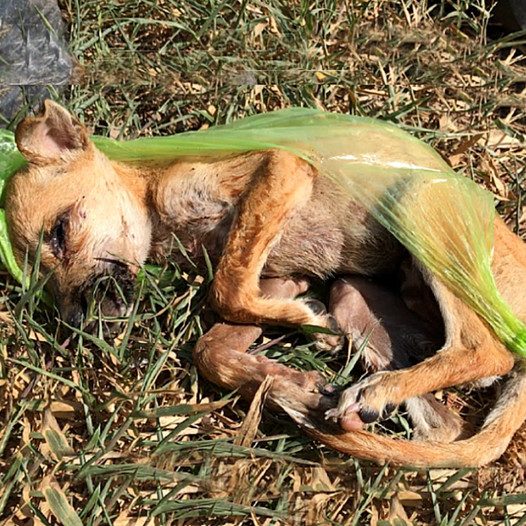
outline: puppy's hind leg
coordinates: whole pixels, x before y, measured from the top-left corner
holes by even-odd
[[[408,309],[400,297],[386,287],[361,277],[348,277],[337,281],[332,285],[330,310],[338,323],[341,331],[348,335],[356,349],[361,349],[363,362],[368,369],[374,372],[381,370],[392,370],[407,367],[429,356],[444,343],[441,328],[430,326]],[[432,394],[406,399],[405,405],[414,427],[415,438],[448,442],[467,435],[469,428],[462,419],[438,401]],[[346,429],[356,425],[356,418],[353,414],[351,422],[341,421],[342,427]]]
[[[346,417],[358,411],[363,419],[371,421],[382,417],[386,407],[398,405],[408,398],[426,394],[436,390],[461,384],[484,378],[507,374],[514,365],[514,357],[496,337],[477,315],[442,285],[435,280],[433,289],[443,312],[446,332],[446,343],[436,354],[413,366],[398,370],[377,372],[343,392],[337,409],[331,412],[331,416],[340,418],[343,423]]]

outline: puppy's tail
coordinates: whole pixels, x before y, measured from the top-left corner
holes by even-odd
[[[427,442],[415,442],[407,440],[397,440],[364,431],[344,432],[337,434],[323,432],[321,423],[314,423],[294,412],[289,413],[305,430],[310,436],[337,450],[356,457],[381,463],[391,463],[397,465],[407,465],[415,467],[478,467],[493,461],[503,454],[514,434],[526,419],[526,367],[520,365],[511,374],[497,403],[488,416],[481,430],[475,435],[469,438],[450,443]]]

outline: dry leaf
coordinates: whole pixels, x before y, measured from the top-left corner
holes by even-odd
[[[281,33],[278,26],[276,21],[274,17],[270,15],[269,20],[269,28],[272,33],[276,35],[281,36]]]
[[[273,377],[267,376],[261,384],[256,393],[250,406],[249,410],[239,431],[239,433],[234,442],[235,444],[247,447],[251,445],[256,435],[261,419],[262,411],[267,394],[273,382]]]
[[[253,35],[252,35],[254,39],[258,38],[268,26],[268,23],[264,22],[258,22],[254,27],[253,31]]]
[[[47,449],[55,459],[60,460],[65,456],[73,454],[73,450],[70,445],[66,437],[55,418],[50,408],[49,407],[44,410],[43,416],[42,429],[41,431],[44,437],[47,448],[41,443],[41,450],[43,453]]]
[[[127,511],[121,513],[113,523],[114,526],[142,526],[146,524],[151,520],[147,517],[137,518],[128,516]]]
[[[324,491],[333,492],[337,490],[337,489],[332,482],[329,477],[326,471],[323,467],[319,466],[312,469],[312,480],[311,485],[315,490],[320,491]]]
[[[409,518],[405,510],[396,494],[390,501],[390,506],[389,519],[391,523],[396,524],[396,519],[403,521],[408,525],[413,525]]]
[[[412,507],[421,507],[423,498],[421,494],[413,491],[406,490],[402,490],[397,493],[397,497],[401,504],[405,506]]]
[[[516,138],[506,134],[502,131],[498,129],[492,129],[488,135],[486,146],[491,149],[496,150],[523,148],[523,146],[520,141]]]
[[[51,402],[50,406],[50,410],[54,417],[58,419],[74,419],[78,413],[82,411],[82,404],[73,401],[65,400],[56,400]]]

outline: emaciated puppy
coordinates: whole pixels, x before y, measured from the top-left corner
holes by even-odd
[[[40,259],[45,272],[53,271],[50,283],[63,317],[71,324],[80,324],[93,285],[100,276],[111,275],[117,284],[102,304],[103,315],[124,315],[131,299],[135,274],[146,259],[175,258],[184,269],[186,261],[178,256],[174,236],[178,238],[194,261],[203,263],[203,245],[214,264],[215,273],[210,302],[225,319],[235,323],[334,326],[329,314],[313,310],[306,300],[266,296],[260,289],[260,278],[326,278],[330,276],[388,276],[396,272],[408,255],[404,248],[359,205],[306,162],[283,150],[268,150],[215,159],[177,159],[166,166],[134,166],[111,161],[93,146],[83,126],[62,107],[48,101],[43,115],[23,120],[16,132],[17,145],[30,164],[10,180],[6,204],[11,239],[18,258],[34,257],[42,229],[45,235]],[[428,271],[420,270],[440,309],[445,333],[441,350],[419,364],[396,370],[377,372],[342,393],[337,406],[327,412],[348,432],[324,432],[321,425],[308,428],[308,432],[331,446],[362,458],[418,465],[481,465],[499,456],[526,417],[526,378],[523,365],[496,337],[484,321]],[[358,414],[369,423],[403,402],[442,388],[508,373],[515,367],[501,397],[480,432],[473,437],[448,444],[397,441],[355,429]],[[498,289],[518,318],[526,322],[526,245],[496,219],[493,270]],[[224,384],[238,387],[252,382],[257,368],[237,370],[213,358],[200,364],[207,375]],[[290,381],[282,381],[280,367],[276,367],[271,399],[295,401]],[[319,408],[334,406],[323,392],[316,394]],[[335,345],[337,337],[320,337],[320,345]]]

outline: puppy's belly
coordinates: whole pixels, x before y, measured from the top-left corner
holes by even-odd
[[[300,275],[324,279],[334,275],[349,274],[356,274],[368,276],[390,274],[398,268],[405,254],[403,247],[385,230],[375,222],[350,221],[345,229],[335,221],[313,221],[306,215],[291,222],[271,250],[262,273],[264,277],[294,276]]]
[[[324,278],[336,271],[341,265],[344,242],[343,233],[335,229],[325,229],[319,225],[310,231],[296,235],[290,232],[286,232],[272,249],[263,270],[263,276],[287,276],[300,275]]]
[[[279,238],[271,249],[263,272],[263,276],[283,276],[300,275],[324,278],[339,274],[358,274],[371,276],[393,272],[400,262],[404,254],[403,248],[360,204],[350,199],[348,195],[325,177],[319,177],[315,180],[312,198],[290,217]]]

